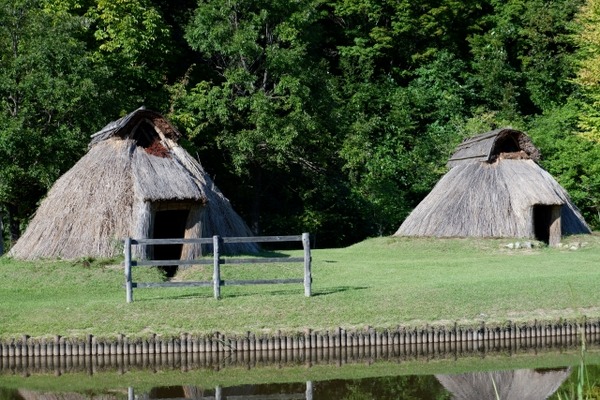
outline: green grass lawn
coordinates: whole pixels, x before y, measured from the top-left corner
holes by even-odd
[[[564,238],[566,243],[581,244],[576,250],[561,248],[507,249],[512,240],[374,238],[343,249],[313,249],[313,297],[305,298],[302,284],[254,286],[226,286],[221,288],[222,300],[213,299],[212,288],[189,288],[135,289],[133,304],[125,303],[124,276],[120,260],[98,260],[21,262],[4,257],[0,259],[0,338],[10,338],[26,334],[36,337],[59,335],[81,337],[89,333],[101,337],[111,337],[120,333],[133,337],[143,337],[152,333],[163,335],[206,334],[218,331],[229,334],[293,332],[308,328],[321,331],[341,327],[346,329],[410,327],[429,325],[496,323],[542,320],[600,318],[600,234]],[[297,264],[227,265],[222,267],[222,279],[249,279],[302,277],[302,263]],[[134,282],[161,281],[161,274],[155,268],[134,268]],[[184,271],[178,279],[209,280],[211,273],[210,267],[203,266]],[[302,251],[281,251],[284,255],[301,256]]]

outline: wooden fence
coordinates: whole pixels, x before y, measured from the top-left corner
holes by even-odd
[[[180,287],[213,287],[214,299],[220,299],[221,286],[272,284],[303,283],[305,296],[310,298],[312,281],[310,240],[308,232],[301,235],[289,236],[232,237],[221,237],[216,235],[211,238],[183,239],[138,239],[128,238],[124,239],[126,301],[130,304],[133,300],[133,288]],[[282,279],[246,280],[231,280],[225,281],[221,279],[221,265],[228,264],[289,263],[292,262],[304,262],[304,278]],[[132,276],[132,266],[141,266],[203,265],[213,265],[213,279],[209,281],[154,282],[134,282]],[[223,258],[220,250],[223,243],[254,243],[277,242],[297,242],[302,242],[304,253],[303,257],[245,258]],[[191,260],[132,260],[132,245],[171,245],[173,244],[213,244],[213,259],[204,258]]]

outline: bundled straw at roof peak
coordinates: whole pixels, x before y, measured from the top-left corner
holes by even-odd
[[[493,131],[477,135],[464,140],[456,149],[454,153],[450,158],[447,165],[450,168],[463,163],[482,162],[494,162],[502,153],[506,158],[510,157],[509,154],[520,154],[522,159],[531,159],[537,162],[540,158],[540,152],[533,144],[529,137],[522,132],[509,128],[502,128]]]

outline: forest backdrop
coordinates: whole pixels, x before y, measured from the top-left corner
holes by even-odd
[[[527,132],[542,152],[541,163],[568,191],[592,228],[600,228],[600,0],[235,0],[0,0],[0,228],[9,242],[17,239],[49,187],[86,152],[90,134],[141,105],[165,114],[185,136],[182,143],[201,163],[256,234],[288,234],[306,231],[316,234],[318,247],[345,245],[371,236],[391,234],[445,172],[445,164],[454,147],[467,136],[507,125]]]

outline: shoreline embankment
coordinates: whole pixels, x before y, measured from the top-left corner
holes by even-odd
[[[60,336],[36,338],[25,335],[8,339],[0,339],[0,357],[88,356],[150,355],[159,354],[226,353],[264,351],[283,351],[401,346],[450,344],[464,343],[476,345],[485,343],[492,346],[506,342],[522,343],[526,345],[533,341],[541,343],[559,338],[576,341],[600,339],[600,319],[577,322],[557,322],[507,323],[500,325],[487,325],[483,322],[478,326],[462,327],[457,324],[450,328],[446,327],[427,326],[419,328],[398,327],[394,329],[380,329],[346,330],[342,328],[321,332],[308,329],[294,334],[257,334],[250,332],[244,335],[229,335],[217,332],[205,335],[194,335],[183,333],[177,337],[164,337],[154,334],[142,339],[119,335],[115,338],[99,338],[90,334],[83,338],[72,338]]]

